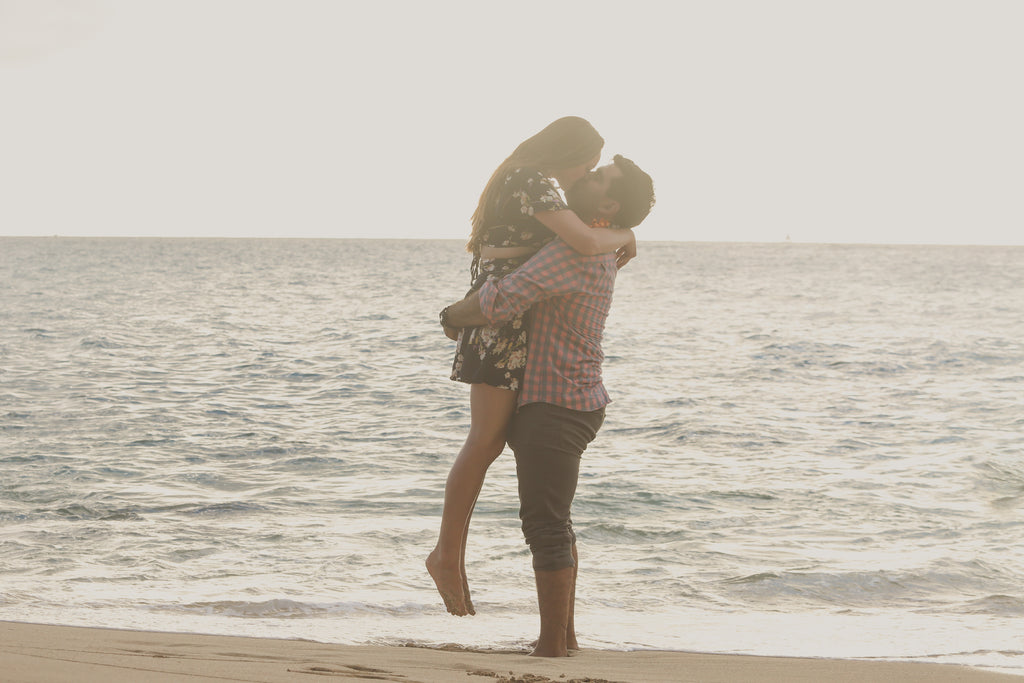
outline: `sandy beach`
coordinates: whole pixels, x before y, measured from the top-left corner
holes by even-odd
[[[915,683],[1022,681],[1023,677],[948,665],[658,652],[583,651],[568,659],[540,660],[521,653],[402,647],[346,646],[306,641],[133,631],[0,622],[0,676],[7,683],[47,683],[73,681],[80,683],[121,681],[140,683],[238,681],[278,682],[335,679],[398,681],[410,683],[447,683],[451,681],[513,683],[524,682],[637,683],[670,682],[733,683],[751,681],[862,683],[867,681]]]

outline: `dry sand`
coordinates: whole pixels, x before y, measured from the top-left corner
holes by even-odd
[[[533,683],[692,682],[710,683],[765,682],[860,683],[874,681],[917,683],[1024,681],[1023,677],[949,665],[653,652],[583,651],[567,659],[537,659],[518,653],[428,649],[408,647],[347,646],[306,641],[147,632],[0,622],[0,679],[6,683],[117,683],[258,681],[265,682],[345,680],[372,680],[429,683]]]

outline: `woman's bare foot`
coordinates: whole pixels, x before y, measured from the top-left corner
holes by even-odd
[[[475,608],[471,599],[470,592],[468,584],[468,580],[463,571],[462,575],[463,593],[466,608],[469,615],[475,615],[476,613]]]
[[[447,610],[451,615],[464,616],[471,613],[467,607],[464,581],[457,564],[453,567],[447,568],[442,564],[435,549],[428,557],[425,563],[428,572],[434,580],[437,589],[445,604]]]

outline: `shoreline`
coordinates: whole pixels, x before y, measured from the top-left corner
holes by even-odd
[[[193,683],[233,680],[271,683],[316,680],[310,676],[322,676],[338,680],[377,680],[413,683],[447,683],[451,681],[490,683],[568,683],[585,680],[594,683],[682,683],[805,682],[856,683],[897,680],[903,683],[988,683],[1024,681],[1024,676],[994,672],[958,665],[906,662],[823,659],[653,651],[584,650],[566,659],[541,659],[510,651],[481,651],[456,647],[442,648],[337,645],[306,640],[290,640],[49,625],[0,621],[0,669],[8,683],[53,683],[72,680],[78,683],[169,683],[187,678]]]

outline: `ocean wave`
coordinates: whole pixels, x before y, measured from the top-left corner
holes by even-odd
[[[721,579],[718,584],[730,595],[759,604],[800,604],[806,606],[840,605],[849,607],[870,608],[901,605],[916,610],[961,611],[965,613],[1010,614],[1024,607],[1024,601],[1020,598],[1000,594],[964,601],[964,597],[988,586],[1008,587],[1006,583],[983,571],[975,564],[954,565],[946,563],[937,567],[916,572],[882,570],[876,571],[835,572],[779,570]]]
[[[1024,616],[1024,595],[1009,595],[997,594],[971,600],[955,606],[951,609],[967,614],[973,614],[994,615],[1019,618]]]
[[[421,614],[435,606],[412,602],[396,604],[377,604],[352,601],[344,602],[312,603],[283,598],[277,598],[261,601],[242,601],[232,600],[175,604],[166,603],[150,605],[148,609],[156,611],[181,612],[224,616],[240,618],[258,618],[291,619],[314,618],[360,614],[386,615],[396,617]]]

